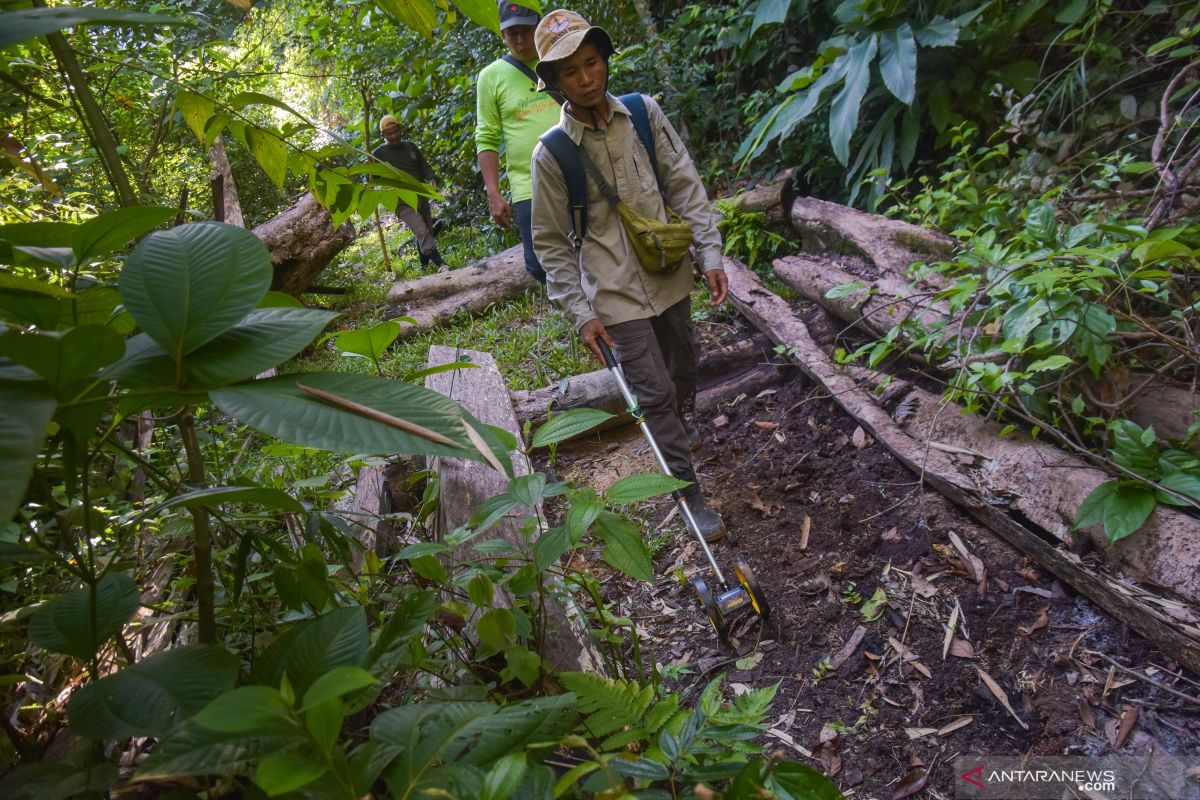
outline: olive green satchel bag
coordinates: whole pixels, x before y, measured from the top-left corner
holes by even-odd
[[[623,201],[605,178],[586,151],[580,146],[579,153],[585,167],[611,205],[615,207],[622,224],[629,236],[640,264],[646,271],[654,274],[667,275],[674,273],[682,263],[692,243],[693,234],[691,226],[665,204],[667,221],[662,221],[642,214]]]

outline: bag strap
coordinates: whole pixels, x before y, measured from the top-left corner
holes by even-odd
[[[577,147],[577,153],[587,172],[595,181],[601,192],[610,203],[610,204],[615,205],[621,202],[621,198],[615,189],[610,185],[589,154],[583,147]]]
[[[649,157],[659,191],[667,205],[667,193],[659,174],[655,140],[650,125],[648,113],[644,97],[641,93],[628,93],[618,98],[629,110],[632,123],[639,138]]]
[[[502,60],[519,70],[533,82],[534,86],[530,91],[535,91],[539,80],[537,74],[529,67],[518,59],[511,53],[507,53],[502,58]],[[543,91],[548,95],[560,106],[563,104],[564,100],[559,92],[547,88]]]
[[[568,133],[559,126],[555,126],[541,136],[540,140],[557,161],[566,183],[568,196],[568,216],[572,229],[571,237],[573,246],[578,250],[587,234],[587,192],[586,175],[580,155],[580,149],[571,139]]]

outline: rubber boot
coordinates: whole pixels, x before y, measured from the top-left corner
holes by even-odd
[[[451,271],[444,261],[437,248],[436,247],[430,252],[429,259],[438,267],[437,271],[440,273],[445,273]]]
[[[685,415],[681,419],[683,427],[689,443],[690,449],[694,452],[699,450],[703,444],[700,433],[690,417]]]
[[[726,533],[726,527],[719,513],[710,506],[699,491],[685,495],[688,507],[692,514],[700,534],[708,544],[715,543],[723,539]]]

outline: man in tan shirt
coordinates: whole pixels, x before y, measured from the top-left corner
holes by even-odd
[[[690,318],[689,296],[694,283],[691,258],[671,274],[649,273],[641,265],[616,212],[590,177],[588,181],[587,234],[576,249],[565,178],[553,154],[541,143],[533,152],[532,228],[535,251],[548,276],[548,296],[573,318],[580,337],[599,359],[598,338],[613,346],[674,476],[693,483],[683,491],[706,540],[716,541],[724,535],[723,521],[703,499],[692,462],[690,443],[695,434],[682,413],[694,397],[698,368],[698,346]],[[557,10],[546,15],[535,29],[540,87],[557,89],[565,98],[559,126],[587,153],[622,200],[642,214],[662,220],[668,218],[650,158],[623,103],[607,91],[607,60],[614,50],[609,35],[573,11]],[[682,142],[655,100],[644,97],[662,182],[673,210],[691,225],[701,273],[708,284],[713,307],[725,301],[729,285],[722,266],[722,245],[714,214],[696,170]]]

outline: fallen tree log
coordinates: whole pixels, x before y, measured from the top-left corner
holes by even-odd
[[[830,259],[807,254],[779,258],[773,262],[774,271],[781,281],[847,324],[842,330],[855,329],[870,337],[884,337],[894,327],[907,322],[916,323],[919,330],[943,329],[947,336],[971,337],[973,328],[960,328],[944,304],[928,293],[915,292],[910,285],[897,279],[889,273],[876,280],[866,282],[830,263]],[[1085,395],[1087,403],[1097,415],[1124,414],[1143,427],[1152,426],[1161,438],[1185,438],[1200,406],[1200,395],[1192,388],[1155,375],[1129,373],[1120,379],[1120,397],[1102,407]],[[830,290],[856,281],[863,285],[852,293],[834,297],[829,296]],[[902,328],[897,343],[911,344],[913,330]],[[956,365],[949,363],[938,366],[946,372]],[[998,356],[1008,360],[1011,354],[998,352]]]
[[[426,376],[426,386],[455,400],[483,423],[503,428],[519,440],[520,436],[507,389],[494,359],[489,353],[470,351],[435,345],[430,348],[427,365],[432,367],[455,362],[465,352],[479,368],[447,371]],[[438,530],[444,534],[466,524],[480,505],[490,498],[507,491],[508,478],[488,465],[463,459],[438,457],[429,459],[429,467],[438,473],[440,484],[440,499],[437,515]],[[545,621],[545,658],[554,668],[605,673],[604,662],[591,637],[586,617],[568,594],[560,589],[545,594],[541,618]],[[511,516],[502,520],[484,534],[459,548],[451,557],[454,562],[469,562],[479,558],[474,546],[487,539],[504,538],[520,553],[530,548],[521,534],[519,521]],[[523,453],[515,451],[511,454],[514,477],[532,473],[531,463]],[[498,605],[511,606],[512,600],[506,588],[496,585],[494,600]],[[534,511],[541,518],[541,501]]]
[[[555,384],[531,391],[517,390],[511,393],[518,424],[531,423],[535,428],[545,422],[550,411],[557,413],[574,408],[590,407],[618,415],[600,426],[600,431],[630,422],[624,401],[608,369],[599,369],[591,372],[569,377]],[[699,366],[699,383],[696,406],[698,410],[705,410],[720,397],[720,386],[768,360],[770,348],[765,337],[750,337],[702,355]],[[767,379],[764,373],[758,378]]]
[[[416,322],[403,325],[399,339],[410,338],[448,323],[455,314],[463,312],[473,315],[481,314],[494,305],[529,290],[539,290],[538,283],[525,272],[522,248],[517,246],[464,268],[395,284],[389,294],[387,316],[393,318],[400,316],[410,317]]]
[[[775,177],[737,194],[723,202],[737,212],[746,213],[764,213],[766,228],[785,235],[791,233],[791,221],[789,215],[795,196],[793,179],[795,172],[794,168],[788,168]]]
[[[1082,563],[1076,554],[1054,544],[1030,527],[1010,498],[1000,494],[987,483],[1007,468],[1023,472],[1038,467],[1037,457],[1014,466],[996,449],[1005,444],[1000,439],[980,446],[990,448],[977,457],[968,447],[935,447],[931,438],[920,440],[896,423],[886,409],[876,402],[872,391],[837,365],[812,339],[807,329],[784,300],[770,292],[749,269],[727,258],[731,302],[775,342],[786,345],[795,362],[877,441],[933,487],[952,499],[1020,551],[1151,641],[1193,671],[1200,669],[1200,626],[1196,623],[1197,575],[1179,576],[1184,584],[1175,588],[1188,602],[1182,603],[1143,588],[1099,574]],[[964,454],[983,459],[984,464],[968,473],[957,459]],[[1060,476],[1054,471],[1042,472],[1043,482],[1055,482]],[[1191,538],[1191,554],[1200,552],[1200,539]],[[941,417],[959,417],[954,409],[945,409]],[[946,437],[946,428],[938,427],[938,437]]]
[[[351,553],[350,569],[356,574],[361,572],[367,551],[381,555],[380,550],[387,540],[388,522],[382,517],[390,511],[390,499],[387,491],[384,465],[361,466],[353,485],[353,490],[334,504],[332,513],[342,518],[355,529],[355,538],[362,548]]]
[[[256,227],[252,230],[268,247],[274,267],[272,289],[298,296],[313,283],[317,276],[355,237],[353,226],[346,222],[335,230],[330,213],[308,192],[294,206]]]

